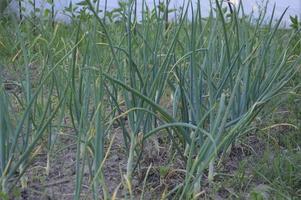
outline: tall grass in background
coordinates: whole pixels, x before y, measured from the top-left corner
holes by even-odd
[[[163,194],[162,198],[197,199],[201,193],[202,185],[208,169],[208,181],[214,181],[216,160],[224,157],[234,142],[252,129],[252,123],[267,103],[282,93],[285,85],[293,77],[300,65],[300,56],[294,55],[290,46],[295,33],[278,34],[281,19],[275,23],[273,14],[268,24],[265,23],[266,15],[263,11],[255,23],[253,17],[244,14],[243,5],[233,8],[230,14],[225,10],[225,5],[216,0],[209,17],[202,17],[200,0],[196,5],[189,1],[178,13],[178,17],[168,23],[168,4],[164,13],[158,9],[150,10],[143,0],[141,21],[137,21],[135,16],[136,2],[132,0],[120,9],[120,22],[109,23],[98,15],[99,1],[84,0],[79,4],[85,8],[77,15],[73,15],[73,22],[69,25],[54,24],[53,29],[43,18],[35,27],[35,36],[31,35],[28,23],[7,22],[0,26],[10,28],[6,31],[14,32],[17,43],[7,57],[12,59],[3,59],[0,64],[8,66],[13,64],[25,73],[20,77],[21,93],[13,94],[0,87],[0,171],[1,191],[8,193],[21,178],[23,187],[26,187],[26,179],[23,175],[37,154],[41,152],[45,143],[47,147],[47,160],[46,175],[51,168],[51,153],[64,127],[72,128],[74,135],[68,136],[76,139],[76,186],[73,199],[81,199],[84,172],[87,168],[91,177],[90,189],[94,199],[98,198],[100,190],[105,199],[110,198],[103,171],[106,155],[111,152],[104,146],[105,140],[115,141],[111,137],[114,133],[113,123],[117,122],[121,129],[127,157],[127,164],[122,183],[126,191],[126,198],[134,199],[132,180],[135,169],[143,158],[143,148],[148,139],[165,136],[165,142],[171,145],[170,156],[176,155],[185,162],[185,178],[179,185]],[[8,37],[2,44],[4,49],[10,42]],[[36,66],[39,73],[35,74],[30,68]],[[189,9],[193,16],[188,17]]]

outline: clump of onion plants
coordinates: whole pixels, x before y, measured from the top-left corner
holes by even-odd
[[[268,24],[264,24],[266,17],[263,12],[255,22],[253,18],[244,14],[242,4],[237,8],[233,7],[232,13],[228,14],[224,11],[223,6],[219,1],[215,1],[215,8],[206,19],[202,18],[199,0],[196,7],[191,1],[169,30],[164,29],[164,16],[158,15],[154,21],[149,22],[147,16],[142,15],[142,22],[135,24],[131,19],[133,0],[128,6],[125,23],[125,41],[118,46],[114,43],[111,35],[106,31],[107,27],[98,20],[103,29],[116,65],[117,75],[110,75],[103,72],[103,76],[113,84],[120,87],[116,93],[120,93],[124,99],[128,110],[130,131],[125,139],[129,141],[129,159],[126,178],[129,184],[132,175],[134,154],[139,139],[142,135],[144,141],[153,135],[162,133],[163,128],[182,141],[182,151],[186,158],[186,173],[184,182],[177,187],[174,194],[178,199],[197,198],[201,189],[204,172],[209,166],[209,181],[214,179],[214,161],[220,153],[225,152],[234,141],[240,136],[247,133],[253,120],[270,100],[280,95],[283,87],[293,76],[300,62],[300,58],[293,58],[288,43],[294,35],[277,36],[277,31],[284,13],[278,21],[274,23],[273,13]],[[160,103],[160,98],[168,91],[172,91],[172,112],[166,110]],[[189,9],[192,14],[191,19],[186,15]],[[93,7],[89,4],[92,11]]]
[[[16,25],[18,44],[21,54],[20,62],[24,68],[25,74],[22,84],[22,95],[17,99],[22,112],[14,116],[12,104],[15,97],[0,88],[0,132],[0,179],[3,192],[9,192],[8,182],[17,171],[22,177],[33,158],[39,151],[45,138],[47,149],[51,152],[56,142],[57,134],[63,126],[62,122],[65,117],[69,119],[67,125],[73,129],[76,142],[76,186],[74,192],[74,199],[80,199],[82,194],[84,171],[89,168],[90,181],[89,189],[96,200],[101,190],[105,199],[116,195],[121,187],[117,187],[115,194],[109,194],[103,169],[112,144],[115,140],[110,140],[109,148],[105,148],[106,139],[114,132],[113,123],[118,124],[122,131],[122,135],[127,158],[126,168],[122,175],[122,183],[127,198],[134,199],[133,178],[135,170],[143,158],[143,145],[153,137],[167,134],[174,151],[170,153],[181,157],[185,165],[185,177],[177,186],[164,194],[163,198],[190,199],[199,199],[206,174],[210,183],[215,180],[215,159],[222,157],[237,139],[250,131],[254,120],[271,100],[281,95],[285,85],[294,75],[300,65],[300,56],[294,56],[290,42],[296,33],[277,34],[278,29],[285,12],[278,21],[274,21],[274,11],[267,24],[265,10],[255,19],[245,14],[242,3],[237,7],[232,6],[230,13],[224,8],[229,5],[216,0],[208,17],[204,18],[201,12],[201,2],[192,3],[190,0],[183,4],[182,9],[176,12],[173,21],[166,20],[171,13],[168,4],[152,11],[146,6],[146,2],[142,1],[141,18],[136,16],[136,1],[132,0],[122,6],[118,11],[118,22],[107,23],[99,14],[99,1],[84,0],[78,4],[85,8],[77,15],[73,15],[74,19],[70,25],[72,32],[64,31],[65,39],[58,39],[58,28],[52,27],[47,34],[45,25],[36,25],[42,32],[30,38]],[[31,83],[32,75],[27,66],[38,58],[43,72],[36,86]],[[51,165],[49,153],[47,167],[49,172]],[[171,96],[166,104],[166,96]],[[31,41],[31,48],[26,48]]]

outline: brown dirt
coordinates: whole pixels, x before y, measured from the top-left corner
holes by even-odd
[[[27,188],[22,190],[20,197],[12,195],[11,199],[31,200],[50,199],[55,199],[66,200],[73,199],[75,189],[76,169],[76,147],[75,140],[70,139],[70,136],[60,135],[56,147],[51,159],[51,166],[49,175],[46,175],[46,167],[47,155],[43,152],[38,155],[28,169],[25,175],[28,179]],[[168,157],[166,148],[161,146],[159,149],[154,148],[155,138],[146,145],[144,150],[145,156],[134,174],[133,181],[133,189],[135,197],[139,197],[143,187],[143,183],[148,166],[153,165],[148,175],[144,199],[154,199],[154,193],[156,196],[155,200],[159,198],[164,189],[169,189],[175,187],[183,178],[183,173],[176,170],[183,164],[179,161],[173,164],[167,164]],[[127,157],[124,149],[122,133],[120,129],[116,128],[114,132],[116,136],[110,152],[104,167],[104,175],[106,179],[106,184],[111,195],[122,181],[122,175],[125,174]],[[92,199],[92,193],[89,189],[90,181],[88,169],[85,169],[84,176],[82,194],[82,199]],[[126,190],[121,186],[117,194],[118,199],[123,199],[126,194]],[[162,166],[169,166],[163,169],[168,171],[162,175],[160,171]],[[74,134],[70,128],[65,134]],[[57,151],[59,146],[64,150]],[[100,190],[99,195],[102,195]],[[17,188],[21,187],[19,184]],[[14,193],[20,193],[15,191]]]

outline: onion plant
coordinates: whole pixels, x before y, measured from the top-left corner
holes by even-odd
[[[262,13],[255,23],[244,14],[243,7],[233,8],[230,17],[224,10],[220,1],[215,1],[216,13],[211,12],[209,18],[203,20],[200,8],[200,0],[195,8],[191,1],[185,9],[191,9],[192,16],[189,21],[186,14],[182,12],[182,17],[174,27],[172,37],[166,39],[166,33],[162,27],[164,20],[158,14],[156,20],[146,23],[145,17],[142,13],[141,29],[135,29],[137,35],[133,32],[131,15],[133,2],[129,1],[125,24],[125,30],[127,41],[122,49],[113,44],[111,35],[105,34],[112,50],[113,59],[116,60],[117,74],[116,78],[106,74],[103,75],[114,84],[121,86],[120,91],[129,112],[129,156],[126,179],[129,184],[132,175],[134,150],[139,146],[137,140],[139,134],[143,135],[144,140],[163,129],[177,129],[183,139],[183,151],[187,152],[186,173],[185,181],[179,187],[175,195],[181,199],[197,198],[201,188],[201,182],[204,171],[210,164],[209,175],[210,180],[214,178],[213,162],[219,153],[227,150],[237,137],[247,132],[252,121],[260,112],[264,105],[277,95],[294,74],[301,59],[291,59],[288,45],[275,40],[275,36],[283,15],[275,25],[273,14],[268,25],[263,24],[266,13]],[[174,95],[172,102],[174,115],[165,110],[160,103],[160,99],[170,88]],[[125,55],[125,62],[120,62],[122,56],[115,51],[122,51]],[[149,30],[156,33],[150,34]],[[155,123],[159,120],[162,124]],[[90,9],[94,10],[90,3]],[[275,52],[276,48],[281,50]],[[102,24],[103,29],[107,28]]]
[[[250,131],[254,120],[271,100],[281,94],[285,85],[296,73],[301,61],[300,56],[294,56],[290,44],[296,33],[282,35],[277,32],[285,12],[278,21],[274,20],[274,11],[267,24],[264,10],[257,19],[244,13],[243,5],[231,6],[230,14],[226,9],[227,5],[217,0],[211,5],[211,11],[208,17],[202,16],[200,0],[195,3],[190,1],[184,2],[182,8],[173,20],[168,21],[170,1],[166,1],[165,9],[156,7],[151,11],[144,0],[142,2],[141,21],[136,17],[137,1],[130,0],[119,10],[120,16],[118,22],[110,22],[106,20],[107,7],[103,19],[99,13],[100,1],[84,0],[78,4],[84,8],[77,13],[72,13],[72,23],[66,26],[66,31],[62,33],[60,24],[45,23],[36,19],[35,35],[26,34],[26,19],[23,24],[12,23],[16,34],[18,56],[14,56],[25,73],[20,79],[21,93],[14,96],[1,85],[0,90],[0,172],[1,190],[7,194],[19,179],[26,185],[25,172],[37,154],[41,152],[45,143],[47,153],[46,176],[51,169],[51,154],[57,143],[62,126],[72,127],[76,143],[76,180],[73,199],[80,199],[83,192],[84,172],[88,171],[90,176],[89,183],[92,198],[97,200],[100,193],[104,199],[115,197],[118,189],[113,194],[109,194],[103,168],[113,140],[106,150],[105,141],[114,133],[113,123],[117,122],[121,129],[127,160],[126,168],[122,175],[122,183],[128,199],[134,199],[133,180],[134,172],[144,156],[143,151],[145,143],[153,137],[160,137],[167,132],[168,137],[164,138],[172,146],[170,154],[180,156],[185,166],[185,176],[179,185],[164,194],[164,198],[187,199],[199,199],[208,168],[208,179],[210,183],[214,181],[216,161],[224,156],[237,139]],[[38,66],[39,74],[36,81],[30,68],[35,62]]]
[[[25,174],[27,168],[36,155],[40,153],[44,143],[43,139],[47,132],[49,140],[47,143],[50,151],[53,145],[53,132],[55,124],[61,124],[57,120],[57,114],[60,113],[59,119],[62,119],[66,97],[64,94],[69,90],[70,81],[61,82],[62,72],[60,66],[65,59],[73,52],[70,50],[63,56],[57,60],[52,57],[53,53],[51,50],[56,34],[45,35],[44,38],[40,35],[32,39],[31,35],[26,35],[20,32],[19,24],[13,21],[16,32],[16,40],[22,56],[19,58],[20,70],[24,70],[25,74],[21,74],[19,79],[21,87],[20,93],[10,94],[3,86],[3,80],[1,80],[1,118],[2,122],[1,131],[1,156],[1,190],[7,193],[14,184],[8,184],[15,175],[18,174],[17,179],[13,179],[14,183],[20,179],[23,187],[26,187],[27,181]],[[32,71],[35,67],[42,71],[41,76]],[[34,66],[37,58],[41,58],[38,66]],[[48,157],[46,171],[49,166],[49,154]],[[37,53],[36,48],[40,49]],[[77,43],[72,49],[76,47]]]

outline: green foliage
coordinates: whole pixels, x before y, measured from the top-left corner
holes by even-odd
[[[272,189],[267,185],[260,185],[256,186],[253,190],[250,195],[251,198],[249,199],[256,200],[265,200],[269,199],[269,191]]]
[[[105,141],[114,131],[113,124],[117,122],[121,129],[127,155],[127,163],[123,178],[123,185],[129,198],[134,198],[132,183],[135,170],[143,158],[143,145],[151,138],[167,134],[175,153],[183,159],[185,176],[183,182],[168,193],[167,198],[186,199],[197,198],[204,182],[206,172],[209,168],[208,179],[212,182],[216,175],[214,162],[219,156],[227,153],[227,149],[241,137],[248,133],[254,120],[274,98],[282,94],[286,85],[294,76],[300,65],[300,56],[295,54],[290,45],[298,32],[279,34],[280,20],[274,26],[273,19],[263,28],[263,18],[259,18],[254,25],[252,18],[247,16],[240,18],[242,10],[235,10],[229,16],[218,0],[216,10],[206,19],[202,18],[200,6],[195,9],[191,21],[187,17],[188,10],[192,8],[192,4],[181,10],[180,17],[166,27],[164,15],[167,9],[166,5],[160,4],[158,9],[150,10],[143,5],[142,22],[132,21],[134,0],[129,3],[120,3],[120,8],[106,13],[112,23],[105,23],[99,15],[100,10],[94,8],[98,1],[84,0],[76,6],[71,5],[64,11],[73,19],[70,25],[57,24],[49,29],[48,18],[36,21],[36,34],[32,35],[30,22],[25,21],[20,24],[14,21],[6,24],[7,29],[0,32],[5,38],[1,48],[6,51],[1,62],[10,66],[17,66],[23,73],[16,81],[20,83],[22,93],[13,95],[2,87],[0,95],[0,118],[2,122],[0,128],[1,159],[0,178],[4,192],[10,191],[15,183],[7,184],[17,173],[24,183],[23,175],[33,159],[44,145],[49,157],[59,133],[66,125],[73,130],[76,141],[76,187],[74,193],[75,199],[80,199],[82,191],[84,171],[89,168],[91,190],[96,200],[101,187],[105,199],[109,198],[103,170],[106,152]],[[266,199],[272,190],[264,184],[254,188],[250,196],[254,199]],[[281,177],[289,182],[296,171],[287,164],[287,160],[280,158],[273,165],[281,165],[280,177],[285,171],[292,172]],[[169,167],[159,167],[160,176],[164,176],[169,172]],[[52,163],[47,160],[48,171]],[[11,38],[7,37],[8,33],[14,33]],[[120,23],[113,23],[117,17]],[[38,71],[32,71],[35,64]],[[16,41],[12,49],[12,41]],[[70,120],[64,125],[66,118]],[[83,6],[80,11],[77,6]],[[245,182],[241,176],[240,182]]]
[[[12,0],[1,0],[0,3],[0,18],[2,16],[4,11],[7,7],[11,1]]]
[[[290,16],[291,24],[290,26],[295,30],[297,31],[300,30],[301,26],[301,22],[298,20],[298,16],[297,15],[295,16]]]

